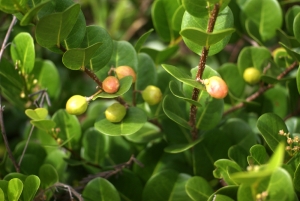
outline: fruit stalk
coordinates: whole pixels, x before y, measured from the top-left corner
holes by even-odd
[[[204,71],[207,58],[209,51],[209,46],[205,47],[203,47],[201,55],[200,60],[198,67],[198,70],[196,76],[196,81],[200,82],[202,80],[202,76]],[[195,140],[198,138],[198,130],[196,126],[196,122],[197,106],[192,104],[190,108],[190,117],[189,122],[191,126],[191,129],[192,139]],[[219,5],[218,3],[214,5],[214,8],[210,14],[210,16],[207,29],[207,33],[211,33],[213,31],[216,20],[218,15],[219,9]],[[200,90],[196,88],[193,89],[192,99],[196,101],[198,101],[198,98]]]

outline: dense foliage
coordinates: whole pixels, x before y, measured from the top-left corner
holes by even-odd
[[[99,0],[0,0],[1,36],[3,43],[0,53],[0,124],[1,130],[0,151],[0,200],[17,201],[45,200],[128,201],[228,201],[235,200],[244,201],[261,200],[296,201],[300,195],[300,159],[299,155],[300,103],[300,7],[297,0]]]

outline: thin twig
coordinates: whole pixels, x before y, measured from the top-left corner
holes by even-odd
[[[209,51],[209,46],[205,47],[203,47],[201,54],[200,61],[198,66],[198,70],[196,76],[196,81],[200,82],[202,80],[202,76],[204,71],[207,58]],[[190,113],[189,124],[191,125],[191,129],[192,139],[195,140],[198,138],[198,130],[196,126],[196,122],[197,106],[193,104],[192,104],[190,108]],[[218,3],[214,5],[214,8],[210,14],[210,16],[207,29],[207,33],[209,33],[213,32],[214,26],[218,15],[219,9],[219,5]],[[196,88],[193,89],[192,100],[197,101],[198,101],[198,97],[200,92],[200,90]]]
[[[14,166],[16,170],[16,172],[20,172],[20,168],[15,159],[9,146],[9,145],[5,129],[3,117],[3,109],[2,102],[1,87],[0,89],[0,122],[1,132],[6,148],[8,155]],[[7,45],[7,43],[13,27],[17,21],[17,19],[14,15],[13,18],[8,29],[5,37],[0,50],[0,61],[1,61],[3,54],[4,51]]]
[[[27,149],[29,142],[35,126],[33,125],[32,124],[31,129],[29,135],[24,148],[18,164],[19,168],[21,165],[22,161]]]
[[[98,86],[98,87],[102,88],[102,83],[96,75],[97,74],[93,74],[95,73],[93,72],[89,69],[85,67],[84,67],[83,71],[90,77],[95,81]]]

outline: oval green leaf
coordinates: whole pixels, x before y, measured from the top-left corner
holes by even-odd
[[[25,114],[30,118],[33,120],[42,120],[46,118],[48,114],[48,110],[44,108],[35,108],[37,109],[32,110],[34,109],[29,109],[25,110]]]
[[[8,183],[7,196],[9,201],[18,201],[20,196],[21,196],[21,194],[23,190],[23,183],[20,179],[16,178],[11,179]]]
[[[45,189],[51,186],[57,182],[59,181],[58,175],[56,170],[52,165],[48,164],[45,164],[41,166],[39,170],[39,177],[41,181],[41,187]]]
[[[29,175],[26,179],[24,183],[23,195],[23,199],[26,200],[30,201],[34,199],[36,193],[39,188],[40,184],[40,178],[35,175]]]

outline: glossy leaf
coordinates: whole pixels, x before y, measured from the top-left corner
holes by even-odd
[[[297,15],[300,11],[300,7],[299,5],[295,5],[288,9],[287,13],[286,11],[285,20],[285,24],[287,29],[289,33],[293,33],[293,28],[294,20]]]
[[[178,98],[182,99],[188,102],[189,103],[197,106],[200,107],[202,106],[199,102],[192,100],[191,97],[185,97],[184,93],[181,89],[181,88],[178,83],[174,82],[176,81],[171,81],[169,84],[170,92],[171,90],[172,94]]]
[[[232,28],[229,29],[225,29],[217,32],[209,33],[205,32],[207,31],[202,31],[201,29],[193,28],[184,28],[186,29],[182,29],[180,33],[184,38],[197,45],[202,46],[208,47],[213,45],[224,39],[227,36],[231,34],[236,30]]]
[[[37,85],[36,83],[35,87],[40,90],[47,89],[47,92],[51,99],[52,98],[56,98],[60,95],[61,87],[61,82],[59,73],[57,68],[53,62],[49,60],[42,60],[36,59],[35,64],[35,66],[32,72],[33,75],[34,73],[34,79],[38,80],[37,81]]]
[[[93,101],[94,100],[98,98],[114,98],[122,95],[126,93],[130,88],[132,84],[132,78],[131,76],[127,76],[125,77],[120,80],[119,79],[120,86],[119,90],[115,93],[111,94],[110,93],[102,92],[97,95],[93,97]]]
[[[63,55],[62,61],[66,67],[72,70],[78,70],[85,67],[90,61],[93,56],[94,58],[95,53],[97,50],[101,45],[101,43],[96,43],[86,48],[78,48],[67,50]]]
[[[69,35],[75,24],[80,11],[80,5],[78,4],[74,4],[64,11],[63,12],[55,13],[46,16],[40,19],[36,27],[36,38],[38,43],[42,46],[48,48],[58,48],[58,50],[61,46],[61,42],[66,39],[68,35]]]
[[[43,119],[45,120],[31,120],[30,123],[39,129],[47,131],[51,131],[56,125],[56,123],[52,120],[47,120]]]
[[[23,26],[30,25],[28,24],[32,23],[38,12],[45,6],[50,2],[52,1],[49,0],[45,0],[47,1],[44,1],[35,6],[28,11],[24,16],[20,22],[20,25]]]
[[[4,11],[4,12],[12,14],[15,13],[20,12],[25,10],[26,5],[27,1],[25,0],[18,0],[17,3],[15,1],[7,0],[1,0],[0,3],[0,10]]]
[[[286,126],[284,122],[278,115],[270,113],[266,113],[259,117],[258,121],[257,122],[257,126],[261,133],[264,138],[271,149],[272,150],[274,151],[275,149],[281,141],[285,141],[287,139],[284,137],[279,135],[279,131],[282,130],[286,133],[288,132]]]
[[[175,98],[170,95],[166,95],[163,101],[163,109],[166,115],[172,120],[178,124],[188,129],[190,129],[190,124],[188,123],[187,116],[179,105]]]
[[[37,109],[32,110],[34,109],[29,109],[25,110],[25,114],[30,118],[33,120],[42,120],[46,118],[48,114],[48,110],[44,108],[35,108]]]
[[[82,141],[83,145],[83,150],[84,150],[82,154],[84,159],[94,164],[96,164],[100,165],[101,161],[104,159],[108,149],[108,144],[109,138],[105,135],[102,134],[94,128],[90,128],[85,132],[83,136],[84,136]]]
[[[57,172],[55,168],[51,165],[49,164],[44,164],[44,165],[40,167],[39,173],[39,177],[41,181],[41,187],[45,189],[53,185],[54,184],[59,181]]]
[[[68,154],[61,149],[55,149],[49,153],[45,159],[44,164],[47,164],[52,165],[55,170],[56,170],[59,180],[62,180],[64,177],[66,173],[67,164],[68,163],[64,160],[69,158]]]
[[[21,180],[17,178],[15,178],[11,179],[8,183],[8,187],[7,191],[8,199],[10,201],[18,201],[23,189],[23,184]]]
[[[293,24],[293,31],[295,36],[298,41],[300,41],[300,31],[299,27],[300,23],[300,14],[297,14],[295,17]]]
[[[174,1],[162,0],[156,0],[152,6],[151,13],[153,24],[159,36],[166,42],[173,41],[178,37],[178,32],[174,31],[174,29],[172,26],[172,19],[174,15],[174,14],[179,6],[178,2]]]
[[[12,42],[14,44],[10,46],[11,48],[11,54],[13,61],[17,66],[18,68],[22,73],[24,75],[28,74],[33,70],[34,66],[35,55],[34,44],[32,36],[28,33],[22,32],[24,33],[19,33],[14,39]]]
[[[199,30],[203,33],[207,32],[208,21],[209,19],[208,15],[204,17],[196,17],[191,15],[187,12],[184,13],[182,24],[182,30],[189,29],[195,29]],[[228,7],[219,13],[215,24],[214,31],[211,33],[214,34],[218,32],[222,32],[228,30],[228,33],[232,31],[233,25],[233,15],[229,7]],[[188,48],[199,55],[201,54],[203,46],[199,46],[198,41],[201,40],[200,38],[196,39],[196,35],[189,36],[189,38],[186,38],[183,34],[183,39]],[[229,35],[224,38],[210,47],[209,50],[209,55],[213,55],[219,52],[226,46],[229,41],[230,37],[230,35]],[[193,37],[193,41],[189,39]],[[207,36],[209,35],[211,34],[207,34]],[[197,41],[197,43],[194,42]]]
[[[234,172],[239,172],[242,170],[240,166],[236,163],[227,159],[219,159],[221,160],[217,160],[214,164],[216,167],[216,168],[213,172],[214,176],[217,178],[222,179],[229,185],[237,185],[237,182],[235,181],[231,178],[231,174]]]
[[[158,173],[149,179],[145,186],[143,193],[143,200],[146,201],[154,200],[158,201],[173,200],[185,200],[187,201],[192,199],[186,194],[185,190],[185,186],[187,182],[190,177],[189,175],[181,173],[181,174],[173,170],[166,170]]]
[[[83,40],[84,47],[88,47],[98,43],[101,43],[101,45],[95,52],[92,59],[90,61],[88,65],[89,68],[95,72],[96,72],[103,68],[110,61],[113,51],[114,47],[114,43],[106,29],[103,28],[98,26],[91,25],[86,27],[86,31],[84,41]]]
[[[75,149],[75,150],[79,148],[79,144],[81,136],[81,130],[79,122],[76,116],[68,114],[66,111],[61,109],[62,110],[58,110],[52,117],[52,119],[56,124],[56,128],[60,128],[60,132],[59,132],[57,137],[61,139],[64,143],[66,140],[67,144],[65,146],[72,150]]]
[[[30,201],[34,199],[36,193],[39,188],[40,184],[40,178],[35,175],[29,175],[26,179],[24,183],[23,195],[23,199],[26,200]]]
[[[151,29],[145,33],[139,38],[134,47],[137,53],[139,52],[146,41],[151,33],[155,30],[153,29]]]
[[[280,7],[279,2],[271,0],[263,0],[265,1],[257,0],[250,0],[252,1],[247,1],[247,3],[239,3],[242,8],[242,9],[247,16],[249,18],[259,27],[259,31],[261,36],[264,41],[268,40],[275,36],[276,29],[280,28],[282,24],[282,12]]]
[[[236,186],[230,185],[228,186],[226,186],[221,188],[214,192],[214,194],[211,194],[211,195],[207,201],[214,201],[215,197],[216,199],[218,198],[222,198],[220,197],[219,196],[219,195],[223,195],[223,196],[225,195],[233,200],[237,200],[237,195],[238,187],[240,186]],[[222,199],[218,199],[222,201],[224,200]]]
[[[212,188],[207,181],[203,178],[198,176],[193,176],[195,177],[191,177],[187,182],[185,187],[186,191],[190,198],[191,198],[194,200],[207,200],[212,193],[213,193],[213,189]]]
[[[0,187],[0,200],[5,200],[5,196],[3,191]]]
[[[198,139],[190,143],[185,144],[181,143],[183,144],[175,144],[167,146],[164,150],[165,152],[170,153],[180,153],[185,151],[193,147],[197,144],[201,142],[204,139],[202,138],[198,138]]]
[[[151,141],[156,139],[162,137],[162,133],[159,131],[161,131],[159,127],[151,123],[147,122],[146,122],[141,129],[134,133],[135,134],[130,135],[126,135],[125,138],[130,141],[136,143],[146,143],[151,142]]]
[[[250,152],[250,156],[247,157],[248,164],[251,165],[261,165],[266,164],[269,158],[269,157],[264,146],[260,145],[255,145],[251,147]]]
[[[166,61],[174,55],[178,49],[178,45],[172,45],[174,46],[166,47],[166,48],[161,50],[159,49],[154,49],[150,47],[143,47],[141,50],[141,52],[147,53],[155,62],[156,64],[160,64]]]
[[[83,191],[82,196],[83,197],[85,201],[96,201],[94,200],[101,201],[119,201],[121,200],[117,190],[116,189],[110,182],[103,178],[96,178],[92,180],[85,186],[85,187]]]
[[[163,64],[162,67],[170,74],[175,78],[180,81],[190,86],[195,87],[202,90],[205,89],[204,85],[199,82],[198,82],[189,75],[185,71],[178,67],[173,66],[171,65]]]
[[[292,48],[281,42],[279,42],[280,45],[285,48],[289,55],[294,59],[299,62],[300,60],[300,56],[299,52],[296,51],[296,49]]]
[[[113,123],[106,119],[105,115],[101,114],[99,118],[95,123],[95,128],[102,133],[106,135],[114,136],[127,135],[133,134],[143,127],[142,126],[146,123],[147,117],[144,111],[138,108],[134,107],[131,107],[127,109],[127,111],[126,115],[120,123]]]
[[[174,13],[172,20],[172,26],[174,30],[179,32],[181,29],[181,24],[183,16],[183,15],[185,11],[184,7],[182,5],[178,7]]]

